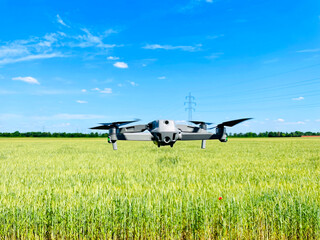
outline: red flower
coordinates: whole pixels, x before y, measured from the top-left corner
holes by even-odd
[[[220,196],[219,199],[220,200],[224,199]]]

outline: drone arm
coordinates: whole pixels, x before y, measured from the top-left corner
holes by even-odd
[[[186,133],[182,132],[181,135],[181,139],[179,140],[204,140],[215,139],[219,139],[219,135],[210,133]]]
[[[188,132],[186,133],[190,132],[188,133],[194,132],[198,132],[200,128],[198,127],[191,126],[187,125],[180,124],[176,124],[176,127],[180,130],[182,131],[180,132]]]
[[[148,129],[148,125],[144,124],[140,125],[136,125],[127,127],[124,127],[119,129],[119,133],[139,133],[144,131]]]
[[[147,132],[143,133],[121,133],[117,134],[117,139],[120,140],[137,141],[153,141],[153,137],[151,133],[150,132]]]

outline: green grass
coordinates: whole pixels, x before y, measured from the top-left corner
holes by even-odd
[[[242,139],[232,138],[227,144],[216,141],[207,141],[207,150],[200,149],[200,142],[177,142],[173,148],[163,147],[159,149],[150,142],[118,142],[119,151],[113,151],[112,146],[106,143],[106,139],[26,139],[0,138],[0,238],[58,238],[108,238],[121,239],[126,238],[179,239],[183,238],[210,239],[297,239],[320,239],[320,138]]]

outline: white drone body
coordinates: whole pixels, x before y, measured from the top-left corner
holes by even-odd
[[[103,123],[99,126],[90,129],[109,130],[108,142],[113,144],[113,149],[117,150],[117,140],[144,141],[152,141],[159,147],[169,145],[172,147],[176,141],[183,140],[181,141],[190,140],[202,140],[201,148],[204,149],[205,147],[206,140],[218,139],[222,142],[227,142],[226,127],[231,127],[237,124],[252,118],[244,118],[221,123],[216,126],[209,129],[216,129],[216,133],[209,132],[207,127],[207,126],[213,124],[200,121],[190,121],[197,126],[193,126],[180,124],[176,124],[174,120],[156,120],[146,124],[129,126],[125,127],[119,127],[127,124],[139,121],[138,119],[133,121],[124,121],[108,123]]]

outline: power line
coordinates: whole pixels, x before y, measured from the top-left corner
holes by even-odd
[[[235,83],[233,83],[233,86],[242,85],[245,81],[245,83],[249,83],[258,82],[258,81],[283,75],[290,73],[307,69],[316,67],[320,65],[320,63],[316,63],[318,64],[314,64],[301,67],[281,72],[268,75],[253,79],[248,79],[248,80]],[[196,92],[197,92],[205,90],[203,89],[195,89],[197,90],[192,90]],[[208,89],[207,87],[206,90]]]
[[[320,77],[311,79],[297,81],[290,83],[280,84],[267,87],[258,88],[254,89],[248,89],[239,91],[239,89],[235,89],[234,91],[230,91],[228,92],[229,96],[231,94],[235,95],[237,93],[244,95],[243,94],[259,95],[268,91],[285,89],[297,87],[304,87],[310,85],[318,84],[320,83]],[[210,95],[199,97],[202,99],[210,98],[215,97],[220,97],[225,96],[225,93],[221,94]]]
[[[188,109],[188,121],[191,121],[192,119],[192,111],[195,111],[195,107],[194,109],[193,105],[196,106],[196,102],[194,102],[195,98],[191,95],[191,93],[190,91],[188,96],[186,96],[186,98],[188,101],[189,102],[184,102],[184,105],[188,104],[188,107],[184,109],[187,111]]]

